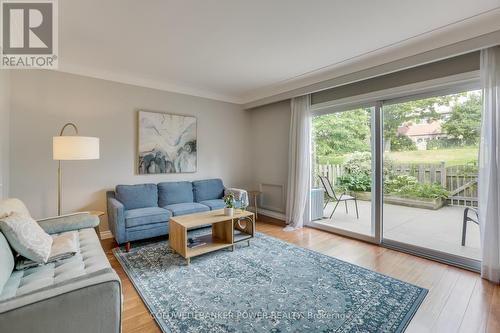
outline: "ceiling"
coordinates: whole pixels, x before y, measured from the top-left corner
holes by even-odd
[[[266,96],[278,86],[308,77],[326,68],[330,69],[346,61],[390,47],[419,36],[430,34],[443,27],[458,26],[471,17],[479,17],[500,7],[500,0],[419,0],[381,0],[377,1],[361,0],[301,0],[146,0],[64,0],[59,2],[59,70],[84,75],[244,104]]]

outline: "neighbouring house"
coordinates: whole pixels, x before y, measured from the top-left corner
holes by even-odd
[[[398,135],[405,135],[409,137],[416,145],[418,150],[427,150],[427,144],[430,140],[446,138],[447,134],[443,132],[441,125],[443,121],[437,120],[431,122],[413,123],[409,123],[403,126],[400,126],[397,131]]]

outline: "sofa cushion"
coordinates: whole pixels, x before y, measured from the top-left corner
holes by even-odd
[[[124,206],[126,210],[149,207],[158,207],[158,192],[156,184],[139,184],[135,185],[116,185],[116,197]]]
[[[52,244],[53,240],[40,226],[38,223],[29,216],[17,213],[13,213],[7,217],[1,218],[0,221],[0,228],[7,239],[10,245],[16,252],[25,257],[39,263],[46,262],[50,254]]]
[[[111,267],[101,246],[98,238],[93,228],[88,228],[78,230],[78,244],[79,252],[70,258],[53,263],[46,264],[25,270],[13,272],[5,285],[3,290],[0,294],[0,300],[3,300],[18,296],[70,280],[76,278],[92,274],[103,269]]]
[[[209,211],[211,209],[207,206],[199,203],[177,203],[179,204],[175,204],[164,206],[163,208],[167,209],[172,212],[173,216],[176,216],[189,214],[193,213]]]
[[[224,195],[224,187],[223,183],[221,179],[210,179],[206,180],[192,181],[193,186],[194,200],[199,203],[199,202],[207,200],[221,199]]]
[[[3,288],[10,276],[13,271],[14,267],[14,256],[10,247],[4,235],[0,231],[0,295],[2,292]]]
[[[127,228],[127,240],[130,241],[141,240],[149,238],[161,236],[168,235],[169,231],[169,223],[162,222],[160,223],[156,223],[138,226],[137,227]]]
[[[178,182],[164,182],[158,184],[158,205],[161,207],[168,205],[180,203],[186,203],[193,202],[193,190],[192,183],[188,181],[182,181]]]
[[[209,207],[211,211],[212,210],[221,209],[225,207],[225,203],[224,203],[223,199],[216,199],[212,200],[208,200],[202,201],[200,203]]]
[[[162,222],[167,222],[172,215],[171,211],[158,207],[149,207],[145,208],[141,208],[124,211],[125,222],[125,226],[128,228],[134,227],[142,225],[150,224]]]

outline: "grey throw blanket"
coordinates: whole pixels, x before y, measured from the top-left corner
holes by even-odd
[[[47,262],[48,263],[59,261],[74,256],[78,251],[79,244],[78,243],[78,231],[72,231],[52,236],[53,240],[50,255]],[[16,263],[15,270],[22,270],[40,265],[44,265],[23,257],[19,257]]]

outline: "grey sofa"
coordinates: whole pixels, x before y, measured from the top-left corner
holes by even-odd
[[[99,222],[97,217],[84,213],[39,220],[38,222],[43,229],[50,234],[56,234],[68,232],[78,232],[80,252],[68,259],[20,271],[14,270],[14,253],[4,236],[0,231],[0,332],[38,332],[42,333],[65,332],[121,332],[121,286],[119,278],[111,267],[101,246],[94,228]],[[0,218],[14,211],[29,214],[24,204],[15,198],[0,202]]]
[[[127,252],[130,248],[130,242],[168,234],[169,229],[168,224],[169,219],[173,216],[189,214],[225,208],[223,199],[225,187],[221,179],[208,179],[195,181],[164,182],[157,184],[118,185],[115,191],[107,191],[108,224],[117,244],[126,244]],[[241,207],[242,203],[248,203],[248,198],[246,192],[236,202],[236,207]]]

